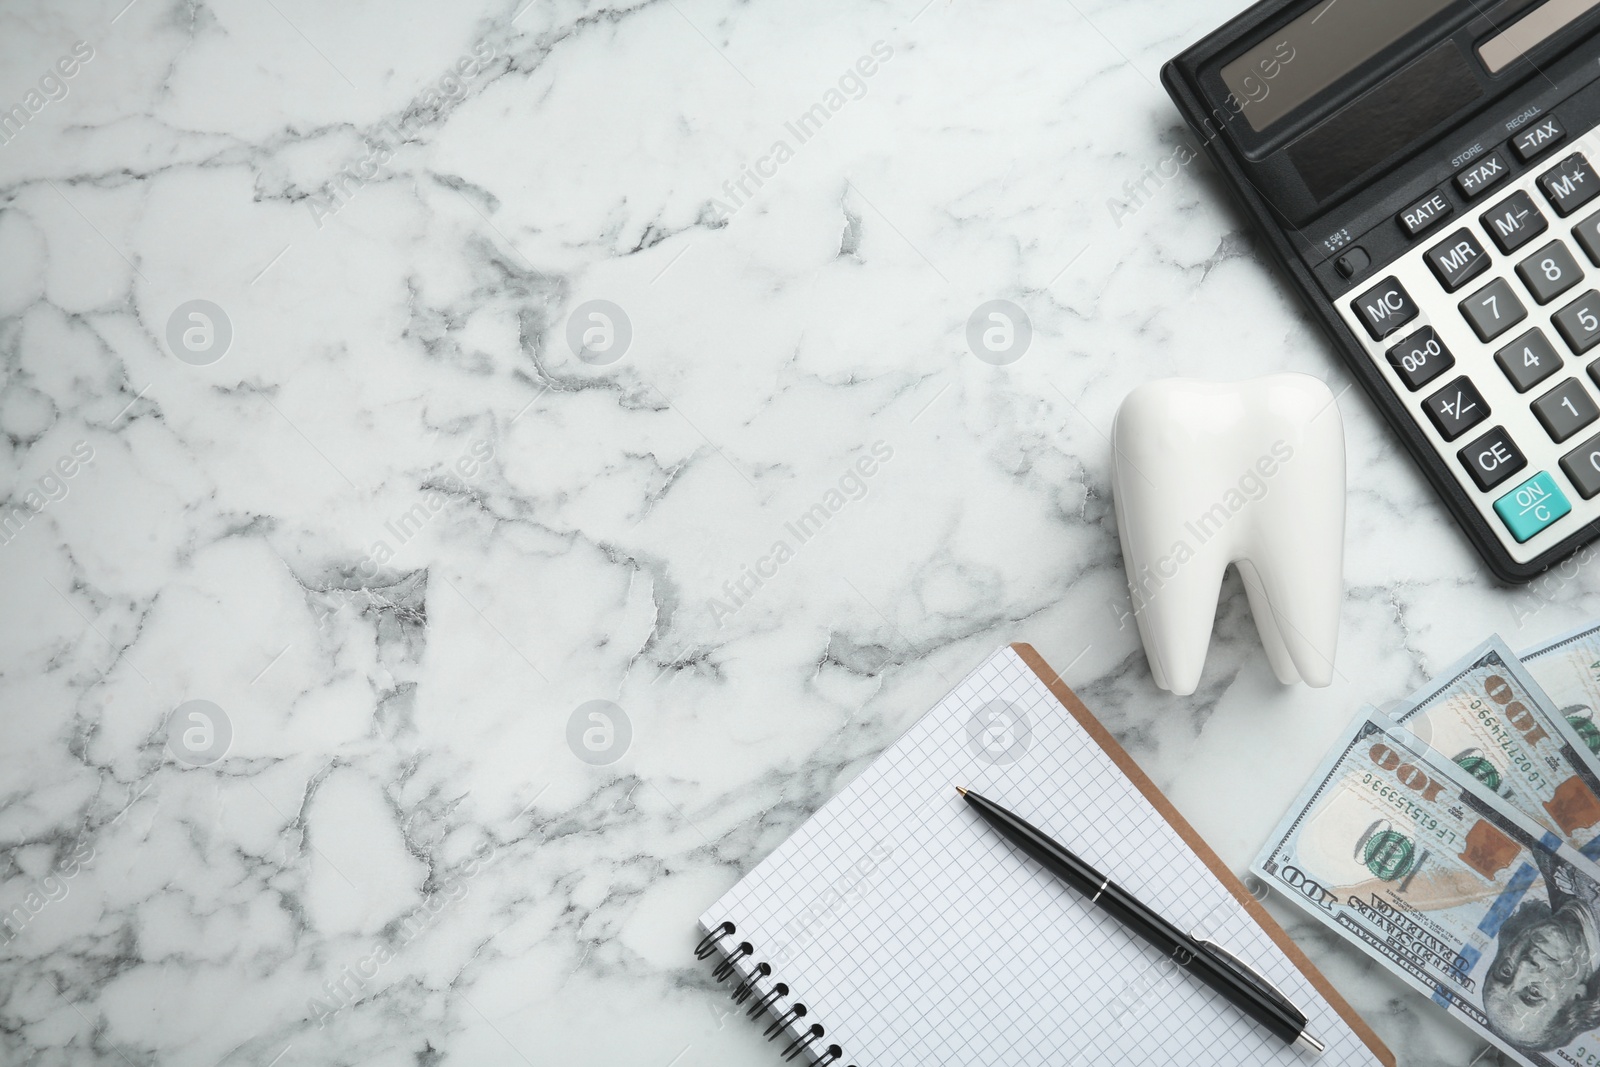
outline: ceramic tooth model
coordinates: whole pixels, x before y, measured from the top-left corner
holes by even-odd
[[[1236,563],[1271,667],[1280,682],[1327,686],[1331,681],[1341,605],[1345,493],[1345,458],[1342,419],[1327,384],[1309,375],[1287,373],[1228,383],[1181,379],[1156,380],[1134,389],[1120,405],[1112,432],[1115,511],[1135,617],[1156,684],[1178,695],[1192,694],[1200,681],[1225,568]]]

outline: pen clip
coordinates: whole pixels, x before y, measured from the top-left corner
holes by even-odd
[[[1198,947],[1206,950],[1210,955],[1229,966],[1240,977],[1274,999],[1286,1010],[1299,1018],[1302,1026],[1308,1021],[1308,1016],[1273,983],[1238,957],[1214,941],[1191,933],[1190,937]]]

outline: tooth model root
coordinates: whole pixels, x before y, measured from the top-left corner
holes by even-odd
[[[1236,564],[1273,674],[1282,682],[1326,686],[1331,682],[1341,603],[1345,489],[1343,427],[1335,397],[1321,380],[1302,374],[1281,374],[1232,383],[1167,378],[1138,387],[1120,405],[1112,433],[1115,511],[1134,613],[1156,685],[1180,695],[1192,694],[1200,682],[1224,570]]]

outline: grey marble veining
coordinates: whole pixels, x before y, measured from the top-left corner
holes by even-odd
[[[1188,139],[1156,79],[1162,61],[1236,12],[1240,3],[777,5],[675,0],[592,7],[561,0],[453,3],[16,2],[0,13],[0,486],[9,524],[0,529],[0,712],[7,726],[0,785],[0,1062],[24,1064],[772,1063],[771,1052],[692,957],[695,917],[977,662],[1011,639],[1035,644],[1239,871],[1355,707],[1400,695],[1492,629],[1518,647],[1600,612],[1592,568],[1535,592],[1496,588],[1358,390],[1340,393],[1349,444],[1348,592],[1335,685],[1320,692],[1273,683],[1236,580],[1228,580],[1202,688],[1188,699],[1155,691],[1131,624],[1110,502],[1105,431],[1125,391],[1150,377],[1305,371],[1350,384],[1260,255],[1204,160],[1177,162]],[[1421,999],[1280,908],[1293,933],[1409,1065],[1466,1063],[1480,1050]],[[994,298],[1025,309],[1033,337],[1022,359],[993,366],[968,350],[967,319]],[[620,308],[631,335],[620,351],[575,353],[597,299]]]

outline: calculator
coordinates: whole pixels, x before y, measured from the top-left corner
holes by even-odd
[[[1600,0],[1265,0],[1164,65],[1162,82],[1283,271],[1497,578],[1524,582],[1600,535],[1600,90]]]

